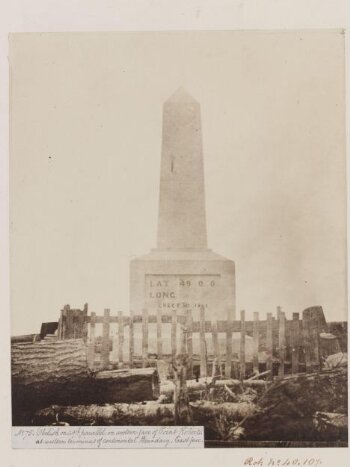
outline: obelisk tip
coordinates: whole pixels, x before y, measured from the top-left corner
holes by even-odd
[[[181,85],[168,99],[165,103],[190,103],[197,102]]]

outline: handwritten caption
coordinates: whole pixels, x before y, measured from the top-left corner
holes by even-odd
[[[249,457],[244,460],[243,464],[244,466],[265,467],[290,467],[294,466],[298,467],[300,466],[307,467],[309,466],[318,467],[322,465],[322,462],[320,458],[310,457],[304,457],[306,458],[298,457],[286,457],[282,458],[274,457],[269,457],[265,458],[261,457],[253,458],[254,457]]]
[[[46,449],[51,448],[88,448],[92,449],[127,448],[204,448],[204,428],[201,426],[183,427],[179,426],[173,427],[148,426],[136,427],[124,426],[108,427],[78,426],[80,427],[66,426],[55,426],[51,427],[12,427],[12,447],[29,449],[42,448]]]

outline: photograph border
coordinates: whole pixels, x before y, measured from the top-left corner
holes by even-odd
[[[134,2],[119,0],[79,0],[74,3],[68,0],[52,2],[41,0],[13,0],[1,3],[0,38],[1,49],[0,60],[0,111],[0,134],[9,135],[8,111],[9,105],[8,44],[8,34],[16,32],[117,31],[204,30],[233,30],[316,29],[344,29],[346,45],[346,70],[349,63],[349,8],[346,0],[283,0],[272,1],[212,0],[202,1],[180,0],[176,2],[156,0],[140,0]],[[1,409],[1,445],[0,466],[66,466],[75,465],[88,466],[99,465],[148,466],[189,464],[205,466],[215,465],[219,460],[221,464],[229,466],[250,465],[249,462],[262,460],[268,465],[269,459],[285,461],[297,458],[303,461],[313,458],[320,459],[323,466],[336,465],[341,467],[349,464],[349,448],[287,448],[272,448],[246,448],[211,450],[176,450],[176,454],[171,450],[121,450],[117,453],[111,450],[20,450],[11,450],[10,346],[10,318],[9,221],[9,184],[8,180],[9,158],[9,138],[0,138],[1,226],[0,232],[1,281],[0,290],[2,317],[0,329],[1,371],[2,376]],[[346,78],[346,109],[349,109],[349,72]],[[346,125],[347,135],[347,161],[349,153],[349,124],[347,119]],[[347,175],[349,178],[349,167],[347,163]]]

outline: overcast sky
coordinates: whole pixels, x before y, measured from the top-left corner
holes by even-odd
[[[258,310],[262,317],[280,305],[288,316],[312,305],[323,305],[327,320],[346,320],[346,260],[344,86],[344,36],[339,32],[250,32],[30,34],[13,35],[10,40],[11,90],[11,146],[10,177],[12,334],[38,332],[43,321],[56,321],[64,304],[79,308],[88,301],[90,310],[101,314],[105,308],[129,310],[129,259],[148,252],[156,243],[163,102],[181,85],[201,104],[205,172],[208,247],[236,262],[237,310],[244,308],[248,319]]]

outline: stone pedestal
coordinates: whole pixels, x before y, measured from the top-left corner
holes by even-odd
[[[165,251],[159,250],[152,250],[150,254],[132,260],[130,264],[130,309],[139,314],[145,306],[154,315],[159,308],[164,313],[185,314],[188,309],[192,310],[194,319],[198,321],[200,305],[204,307],[207,320],[223,320],[235,318],[235,266],[233,262],[209,250],[169,250]]]

